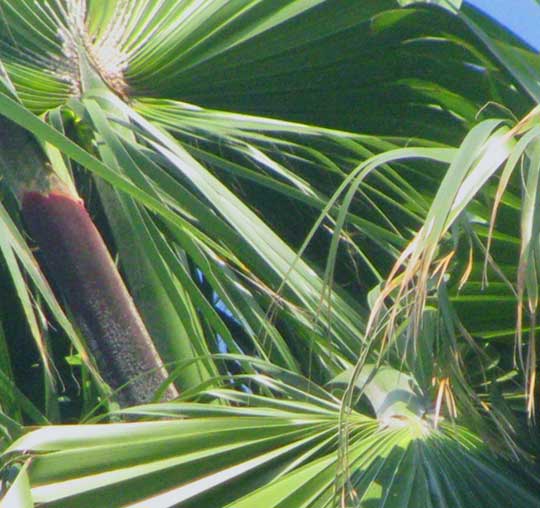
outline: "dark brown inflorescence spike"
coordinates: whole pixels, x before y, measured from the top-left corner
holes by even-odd
[[[167,378],[167,373],[132,300],[103,241],[101,236],[80,199],[62,191],[52,190],[46,193],[39,191],[22,192],[22,215],[28,231],[39,248],[38,255],[45,265],[47,275],[70,308],[97,362],[103,378],[113,389],[118,390],[117,400],[123,407],[149,402],[155,395],[157,390]],[[171,384],[162,397],[168,401],[179,394]]]

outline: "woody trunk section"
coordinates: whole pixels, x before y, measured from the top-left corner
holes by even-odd
[[[0,125],[0,147],[3,173],[10,184],[21,205],[21,214],[28,233],[37,246],[37,258],[57,296],[69,310],[81,332],[103,378],[115,392],[115,398],[122,408],[151,401],[167,380],[168,374],[100,233],[93,222],[81,199],[55,176],[47,166],[45,156],[35,141],[22,129],[2,119]],[[174,399],[179,393],[170,383],[163,392],[161,400]],[[28,171],[28,164],[35,165]]]

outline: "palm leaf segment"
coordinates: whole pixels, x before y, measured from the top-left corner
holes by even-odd
[[[229,389],[209,389],[206,396],[234,402],[236,407],[194,403],[155,404],[127,410],[127,414],[152,417],[186,418],[182,420],[143,423],[48,427],[24,436],[13,444],[7,452],[12,460],[24,463],[26,453],[32,456],[29,471],[23,465],[6,499],[19,500],[30,475],[33,500],[56,507],[73,505],[89,507],[99,501],[114,506],[190,506],[194,503],[203,506],[269,506],[331,506],[337,493],[340,502],[350,506],[437,506],[448,501],[464,507],[489,502],[488,506],[504,506],[507,501],[498,494],[502,491],[512,496],[514,506],[526,506],[537,501],[529,490],[534,480],[530,476],[528,489],[510,463],[493,462],[493,456],[481,439],[460,426],[443,422],[436,431],[427,421],[416,417],[407,421],[397,418],[384,424],[354,411],[348,421],[350,438],[345,467],[352,474],[347,478],[345,494],[336,489],[336,477],[344,478],[340,455],[337,451],[340,401],[329,392],[296,375],[259,362],[260,374],[242,379],[283,394],[296,393],[295,400],[252,395]],[[383,387],[388,378],[379,374],[374,386]],[[390,404],[385,404],[387,417],[394,411]]]
[[[405,92],[404,102],[418,108],[416,119],[399,127],[329,101],[323,80],[351,62],[335,62],[335,50],[374,51],[361,37],[394,46],[404,38],[391,29],[400,25],[410,44],[402,53],[416,63],[411,46],[430,48],[430,38],[419,28],[422,17],[454,23],[447,14],[393,10],[394,4],[348,2],[337,15],[323,0],[280,2],[279,9],[267,2],[106,2],[42,2],[6,1],[1,2],[2,114],[30,130],[42,142],[57,174],[68,181],[80,164],[98,177],[97,190],[109,221],[130,286],[165,360],[177,363],[186,398],[212,395],[227,401],[226,390],[207,394],[194,387],[211,381],[231,363],[208,354],[224,347],[228,352],[255,354],[296,372],[306,370],[284,330],[292,332],[302,352],[311,356],[309,371],[320,383],[343,374],[357,359],[368,314],[344,292],[331,290],[331,280],[348,275],[334,271],[340,237],[367,272],[367,288],[381,280],[429,209],[430,192],[442,166],[456,160],[460,152],[424,140],[419,148],[401,152],[402,140],[355,135],[342,131],[313,127],[306,123],[323,114],[329,125],[353,128],[362,116],[383,132],[410,133],[414,125],[438,118],[439,131],[415,131],[432,139],[460,139],[463,127],[472,124],[482,97],[470,91],[480,77],[472,66],[466,79],[434,85],[426,76],[398,79],[390,86]],[[272,483],[249,495],[261,483],[246,483],[246,506],[271,498],[274,506],[325,506],[334,498],[334,478],[351,478],[339,484],[352,505],[375,499],[382,506],[408,506],[395,492],[408,492],[408,505],[472,504],[496,482],[517,505],[534,503],[530,493],[504,479],[513,476],[508,466],[493,466],[478,438],[463,428],[421,421],[400,409],[393,415],[409,424],[381,429],[374,419],[351,413],[345,422],[332,396],[326,395],[329,405],[324,416],[276,410],[273,397],[260,402],[278,430],[238,444],[228,441],[229,433],[261,428],[260,414],[240,411],[230,420],[204,406],[203,416],[180,425],[164,424],[163,431],[183,453],[140,457],[133,442],[134,456],[107,469],[97,459],[74,479],[65,468],[58,471],[46,461],[62,463],[64,451],[80,464],[78,448],[47,433],[29,435],[11,447],[8,458],[30,450],[44,456],[22,467],[8,495],[22,503],[27,501],[29,470],[34,499],[61,506],[74,500],[91,505],[102,488],[121,506],[152,495],[156,506],[172,506],[264,467]],[[298,217],[319,218],[327,233],[310,233],[304,246],[291,237],[292,248],[232,191],[239,181],[255,198],[262,188],[284,204],[302,203]],[[2,248],[23,303],[31,301],[15,258],[19,260],[82,355],[85,350],[32,261],[31,255],[2,207],[2,229],[12,232]],[[444,41],[442,52],[473,55],[490,71],[498,64],[459,27],[455,41]],[[176,486],[177,467],[210,458],[228,473],[206,470],[206,482]],[[131,496],[125,484],[166,470],[171,472],[160,489],[176,489],[167,500],[146,482]],[[487,85],[507,104],[516,105],[515,87],[505,74],[493,72]],[[190,425],[217,428],[216,448],[197,454],[206,432],[191,436]],[[376,89],[390,68],[382,64],[376,76],[353,87],[356,98]],[[330,245],[332,254],[325,274],[313,268],[323,256],[307,242],[316,238]],[[95,429],[107,442],[88,443],[90,448],[126,444],[113,426]],[[316,53],[318,81],[305,93],[306,72],[299,63]],[[460,478],[454,464],[485,475],[482,492]],[[149,408],[149,415],[196,414],[198,405]],[[213,108],[280,114],[304,123],[291,123],[257,116],[217,112]],[[44,359],[47,355],[45,340],[30,303],[24,306]],[[406,366],[430,389],[430,371],[411,359]],[[409,160],[419,157],[438,163],[423,177]],[[320,99],[316,115],[299,99],[295,109],[287,102],[302,95]],[[347,464],[336,453],[336,433],[348,436]],[[154,424],[140,424],[132,439],[148,439]],[[405,346],[398,344],[397,365],[411,352],[404,333]],[[241,356],[234,362],[253,374],[258,368]],[[223,306],[211,304],[199,274]],[[358,382],[357,372],[347,373],[351,397]],[[332,10],[333,23],[314,31]],[[388,257],[382,269],[372,262],[379,255]],[[412,318],[412,329],[421,337],[424,329]],[[298,249],[315,261],[311,266],[297,254]],[[350,205],[359,196],[372,206]],[[23,412],[38,419],[36,411],[27,404]],[[369,38],[357,28],[369,23]],[[266,319],[270,302],[276,321]],[[484,139],[493,132],[495,124],[485,127]],[[341,191],[330,195],[325,181]],[[294,399],[305,397],[292,390],[285,393]],[[406,175],[416,175],[415,186],[407,182]],[[357,75],[344,75],[344,83],[356,80]],[[515,109],[523,112],[529,104],[518,103]],[[369,396],[368,384],[359,388]],[[47,124],[28,112],[40,114]],[[253,459],[244,460],[248,448]],[[445,464],[445,475],[436,473]]]

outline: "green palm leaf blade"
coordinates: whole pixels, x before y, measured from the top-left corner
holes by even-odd
[[[278,276],[277,281],[283,280],[297,298],[303,299],[313,314],[317,316],[322,286],[315,272],[310,268],[259,219],[205,168],[189,155],[185,149],[172,138],[152,125],[140,116],[129,110],[118,101],[114,100],[115,105],[123,110],[140,129],[150,145],[174,171],[176,178],[187,179],[218,211],[221,216],[237,231],[245,246],[245,251],[236,251],[235,256],[244,256],[244,252],[254,252],[274,274]],[[345,344],[353,344],[358,340],[362,318],[349,304],[336,295],[333,304],[335,310],[336,328],[339,334],[339,340]],[[326,318],[322,316],[323,323]]]
[[[30,483],[28,472],[28,461],[21,468],[12,467],[9,474],[16,477],[9,479],[6,478],[7,472],[2,480],[2,488],[0,491],[0,495],[3,507],[8,508],[34,508],[34,504],[31,492]],[[8,485],[6,490],[5,485]]]
[[[56,433],[52,426],[45,432],[27,436],[29,440],[16,443],[12,450],[22,447],[39,452],[44,460],[34,464],[31,476],[38,487],[33,490],[34,500],[47,502],[54,506],[63,506],[75,501],[78,506],[90,506],[100,496],[112,506],[119,506],[166,490],[171,497],[160,502],[159,506],[171,506],[182,500],[188,500],[194,496],[239,475],[255,470],[262,476],[274,476],[289,462],[294,454],[317,442],[328,438],[332,423],[325,418],[293,417],[267,418],[229,416],[225,418],[199,418],[182,422],[134,424],[127,429],[125,424],[58,428]],[[87,439],[84,448],[77,446],[82,430],[86,430]],[[73,475],[73,465],[83,459],[84,466]],[[261,483],[262,478],[251,477],[250,483]],[[172,496],[171,488],[177,488],[175,501]],[[183,477],[184,481],[179,484],[178,477]],[[149,447],[149,438],[155,442]],[[118,457],[111,462],[112,455]]]
[[[270,44],[256,44],[262,53],[260,58],[289,51],[291,41],[299,41],[292,44],[304,44],[314,38],[312,27],[325,17],[327,7],[323,0],[286,0],[270,5],[262,1],[245,0],[237,2],[233,5],[223,5],[218,2],[211,2],[203,6],[193,8],[187,3],[181,2],[174,13],[168,4],[155,11],[154,19],[144,27],[146,32],[161,21],[160,32],[152,40],[145,40],[146,44],[133,53],[132,73],[138,71],[163,81],[164,73],[172,71],[178,75],[178,69],[187,70],[254,38],[261,34],[270,33]],[[317,32],[318,39],[325,35],[330,35],[354,24],[366,20],[383,9],[391,6],[393,2],[384,2],[377,5],[372,3],[351,7],[351,3],[346,4],[343,9],[333,13],[333,22]],[[278,32],[282,26],[291,31],[294,37],[280,37],[271,30],[278,27]],[[138,37],[144,39],[145,33],[138,33],[135,25],[132,29]],[[128,46],[127,51],[134,51]]]
[[[277,116],[314,123],[323,123],[349,129],[359,127],[358,118],[362,118],[362,130],[380,133],[426,135],[431,138],[451,133],[454,140],[463,134],[463,129],[447,111],[452,111],[443,97],[449,92],[476,106],[463,120],[473,122],[477,110],[497,91],[499,101],[520,107],[507,76],[495,74],[496,65],[481,43],[463,29],[461,22],[442,12],[421,9],[393,10],[394,2],[348,2],[335,12],[327,2],[298,0],[269,5],[262,1],[240,2],[226,8],[213,1],[203,8],[194,8],[187,2],[142,4],[136,1],[108,3],[110,10],[105,16],[95,2],[90,2],[87,21],[91,35],[96,37],[95,51],[111,52],[115,46],[120,47],[119,68],[126,70],[132,92],[140,96],[151,95],[166,96],[217,108]],[[37,34],[16,31],[16,27],[31,25],[34,17],[28,2],[18,2],[25,5],[12,23],[14,32],[5,31],[7,46],[13,45],[11,37],[23,47],[28,41],[43,46]],[[57,21],[39,11],[40,24],[45,23],[54,42],[50,51],[56,59],[62,49],[55,25],[69,23],[64,14],[57,12]],[[433,99],[401,80],[416,77],[428,85],[435,83],[442,110],[429,106]],[[70,80],[51,63],[49,77],[58,82],[60,97],[69,94]],[[30,67],[26,65],[37,76],[25,89],[29,93],[47,78],[39,66]],[[423,73],[426,54],[432,70],[440,60],[456,68]],[[41,112],[52,104],[42,92],[31,104]],[[464,66],[462,62],[474,62],[485,67],[490,78],[488,82],[471,67]],[[342,93],[336,96],[332,78],[341,75]],[[368,62],[370,72],[356,72],[354,62]],[[5,56],[4,64],[25,62],[23,56]],[[312,87],[300,86],[307,72],[313,73]],[[398,51],[402,64],[397,75],[394,57]],[[11,19],[14,3],[4,0]],[[372,96],[369,109],[359,97]],[[400,122],[391,121],[399,112]],[[447,37],[448,28],[457,35]],[[49,101],[40,108],[38,101]],[[349,106],[355,103],[354,116]]]
[[[462,0],[398,0],[398,3],[403,6],[419,4],[425,3],[439,6],[448,9],[452,12],[454,12],[462,6]]]
[[[14,380],[13,371],[11,361],[9,354],[9,348],[4,329],[3,320],[7,321],[5,313],[0,318],[0,375],[2,378],[2,403],[0,406],[0,411],[3,417],[9,418],[9,415],[16,420],[20,421],[21,417],[17,402],[17,398],[10,388],[6,389],[6,385],[12,384]]]
[[[532,506],[538,502],[538,494],[532,494],[529,488],[533,477],[516,475],[511,465],[494,461],[492,456],[480,439],[469,434],[462,428],[444,425],[440,430],[417,434],[418,429],[372,429],[351,439],[347,465],[351,477],[339,498],[341,505],[367,508],[386,507],[406,508],[419,507],[460,507],[487,506],[491,507],[518,506]],[[306,465],[282,478],[229,505],[240,508],[251,506],[264,506],[270,508],[301,507],[331,507],[335,494],[336,458],[328,456]]]
[[[336,10],[330,4],[323,2],[286,22],[233,46],[220,46],[218,37],[203,40],[206,45],[216,44],[215,56],[199,59],[196,51],[178,52],[178,75],[172,84],[169,67],[163,71],[163,88],[159,87],[159,72],[154,71],[154,59],[145,61],[149,74],[148,85],[132,77],[133,90],[154,88],[152,95],[174,97],[188,102],[213,108],[233,110],[257,114],[272,112],[272,116],[319,124],[321,117],[326,125],[379,133],[412,133],[432,138],[438,136],[437,130],[445,126],[441,136],[447,139],[451,131],[458,138],[463,132],[460,126],[445,113],[454,109],[444,97],[454,93],[454,105],[468,101],[476,108],[470,108],[463,119],[459,105],[455,115],[468,122],[473,122],[477,111],[489,100],[490,94],[477,71],[456,62],[475,61],[490,74],[495,65],[481,43],[469,34],[460,21],[446,13],[421,9],[407,11],[389,10],[392,4],[348,2]],[[508,77],[499,75],[491,81],[502,96],[511,101]],[[406,80],[414,76],[436,90],[430,97]],[[340,76],[341,93],[337,95],[328,87],[336,75]],[[420,58],[429,58],[431,72],[423,76]],[[328,26],[328,33],[322,30],[318,19],[331,19],[334,23]],[[354,62],[367,63],[371,60],[368,72],[361,72]],[[428,104],[434,94],[442,107],[439,111]],[[438,73],[434,70],[437,60],[445,61],[445,68]],[[295,41],[296,47],[281,48],[290,41]],[[393,117],[399,117],[399,124],[389,125]],[[360,99],[370,95],[369,107]],[[446,37],[448,26],[455,35]],[[399,67],[394,64],[394,56],[402,63]],[[457,69],[451,71],[447,66],[455,64]],[[348,56],[340,60],[335,59],[340,54]],[[317,22],[317,31],[310,28]],[[429,123],[430,129],[421,128]],[[444,36],[437,32],[444,29]]]
[[[145,224],[144,213],[133,200],[116,192],[113,188],[98,182],[97,187],[118,247],[122,265],[126,271],[132,294],[155,340],[164,362],[172,364],[188,360],[195,357],[203,358],[209,354],[202,327],[195,310],[179,285],[171,281],[170,271],[163,261],[162,256]],[[96,134],[101,140],[100,153],[103,160],[111,167],[116,168],[119,173],[127,173],[144,185],[144,181],[139,175],[140,169],[132,160],[119,141],[101,111],[95,110],[90,113],[96,124]],[[178,383],[184,388],[189,388],[197,385],[210,376],[213,366],[205,361],[177,370]],[[145,185],[145,189],[151,194],[157,195],[150,185]]]
[[[161,422],[48,427],[33,431],[17,440],[6,452],[15,456],[23,451],[32,457],[30,472],[33,499],[54,506],[92,506],[98,499],[110,506],[222,506],[309,507],[330,506],[337,492],[347,506],[397,506],[481,506],[488,499],[488,506],[507,506],[511,499],[517,507],[538,503],[539,484],[528,471],[497,458],[477,435],[454,423],[441,422],[435,429],[432,420],[407,416],[387,424],[353,412],[348,420],[350,439],[346,459],[347,483],[341,483],[342,457],[338,452],[336,434],[339,424],[339,408],[327,404],[325,411],[302,400],[301,394],[313,390],[293,374],[276,371],[276,375],[289,381],[288,389],[296,389],[296,395],[281,406],[223,407],[206,404],[161,404],[125,410],[129,413],[177,417],[183,414],[187,419]],[[381,379],[372,381],[389,395],[401,382],[381,372]],[[254,376],[261,384],[266,382],[259,376]],[[254,399],[246,393],[248,403]]]
[[[182,302],[182,291],[173,283],[168,292],[164,286],[170,283],[169,271],[161,262],[161,268],[158,263],[160,253],[153,245],[152,240],[144,224],[144,218],[134,204],[121,196],[115,195],[108,188],[102,188],[100,194],[102,201],[109,212],[109,222],[115,231],[122,264],[126,271],[132,294],[159,349],[163,360],[168,364],[172,364],[209,353],[205,344],[203,334],[194,309],[186,302],[182,306],[173,302]],[[196,386],[209,375],[206,367],[199,365],[195,365],[185,370],[178,371],[178,383],[185,388]],[[179,316],[188,316],[192,322],[192,326],[186,328]],[[197,348],[203,350],[197,355]],[[125,220],[129,216],[131,223]],[[162,269],[156,274],[158,268]]]
[[[483,44],[508,72],[512,77],[536,103],[540,97],[540,90],[538,86],[538,77],[540,70],[540,57],[525,42],[509,31],[495,20],[467,2],[463,3],[458,0],[416,0],[412,1],[404,0],[400,4],[407,5],[435,4],[445,8],[460,19],[475,38]],[[502,100],[500,103],[515,106],[518,97],[512,98],[508,96],[509,102]],[[487,65],[485,70],[491,66]],[[522,99],[522,103],[527,102]]]
[[[26,0],[14,1],[3,0],[0,4],[0,59],[16,89],[20,99],[30,108],[40,112],[64,104],[72,91],[69,81],[70,70],[69,63],[63,54],[62,28],[65,32],[67,22],[63,12],[59,12],[54,3],[38,4]]]
[[[465,5],[460,14],[471,31],[488,47],[490,51],[513,76],[536,103],[540,101],[540,89],[538,83],[538,78],[540,74],[540,58],[537,52],[532,51],[526,44],[513,34],[504,29],[501,25],[478,10],[471,6]]]
[[[214,264],[216,263],[209,258],[207,258],[199,267],[210,281],[214,281],[218,284],[214,286],[214,288],[219,296],[226,302],[230,310],[239,318],[239,314],[236,314],[236,310],[239,310],[238,304],[235,304],[231,298],[238,300],[238,295],[236,297],[222,293],[221,288],[228,286],[227,292],[234,287],[230,284],[222,277],[228,273],[221,268],[217,270],[223,273],[221,275],[209,273],[206,271],[205,266],[209,263]],[[193,316],[190,320],[186,320],[186,326],[191,328],[191,332],[189,335],[189,342],[187,347],[192,349],[196,352],[198,356],[202,357],[209,352],[203,338],[199,341],[200,345],[197,345],[197,327],[193,328],[193,323],[196,323],[197,319],[193,309],[191,312],[188,308],[192,305],[188,300],[185,308],[178,307],[177,303],[172,304],[178,308],[179,315],[189,316]],[[264,322],[264,319],[257,318],[257,320],[254,324],[252,318],[248,320],[253,322],[249,325],[249,329],[257,330],[266,329],[265,333],[269,333],[269,337],[273,337],[274,348],[277,353],[281,353],[290,367],[294,367],[294,361],[284,344],[276,343],[276,341],[284,342],[278,335],[277,336],[275,331]],[[157,167],[153,168],[144,165],[138,165],[132,162],[131,176],[143,185],[149,193],[151,193],[159,197],[160,195],[160,189],[157,187],[153,188],[151,184],[141,179],[139,172],[142,174],[147,174],[149,168],[153,173]],[[205,204],[201,203],[200,205],[197,205],[197,209],[189,211],[190,215],[195,211],[196,215],[195,215],[202,223],[207,222],[206,218],[211,219],[210,215]],[[208,233],[215,234],[221,230],[222,232],[220,236],[225,238],[225,233],[223,230],[224,224],[220,224],[214,219],[210,228],[207,229]],[[199,259],[201,254],[203,254],[196,245],[193,245],[191,249],[187,249],[190,255],[194,256]],[[242,249],[236,253],[240,253],[246,248],[244,242],[238,242],[235,238],[235,249]],[[159,282],[160,288],[167,288],[167,282],[168,274],[164,274],[160,283]],[[190,355],[182,354],[177,354],[175,360],[176,361],[184,360],[190,357]],[[160,267],[156,264],[161,254],[156,256],[155,247],[154,252],[151,257],[155,266]],[[138,234],[138,238],[143,238],[146,234],[146,226],[141,225],[142,229]],[[250,306],[249,313],[253,314],[257,312],[256,305],[254,301]],[[227,340],[228,332],[222,333],[222,338],[234,349],[235,345],[231,345],[231,341]],[[166,245],[157,237],[152,241],[157,241],[158,245],[162,244],[162,249],[167,249]],[[148,303],[154,307],[155,305],[155,297],[148,297]],[[178,296],[176,297],[170,296],[172,302],[178,302],[182,299]],[[137,213],[130,213],[130,220],[132,223],[137,216]],[[172,332],[174,334],[171,339],[176,340],[174,338],[179,331],[173,327]],[[215,313],[208,309],[213,314],[208,318],[213,322],[215,322]],[[272,346],[261,347],[262,352],[272,349]],[[183,193],[184,198],[188,197],[183,190],[175,186],[176,190]],[[161,194],[165,197],[170,192],[168,188],[162,190],[165,192]],[[174,272],[178,273],[179,269],[185,271],[185,269],[178,266],[176,269],[172,268]],[[119,146],[120,139],[116,143],[116,150],[124,150]],[[93,116],[99,115],[98,111],[94,107]],[[171,252],[165,256],[167,259],[172,260]],[[184,239],[181,243],[182,247],[186,249],[185,240],[185,236]],[[190,283],[183,276],[184,283],[188,283],[190,286],[194,283]],[[199,326],[198,336],[202,336],[202,331]],[[129,156],[129,155],[125,152],[123,153],[124,159]],[[179,348],[179,344],[175,345],[173,343],[171,347]],[[133,251],[129,253],[129,257],[133,257],[134,253]],[[248,310],[246,307],[246,311],[242,311],[240,315],[245,314]],[[112,132],[109,132],[108,138],[111,139]],[[136,266],[140,269],[140,263],[136,262]],[[129,168],[130,164],[124,164],[124,167]],[[197,302],[201,303],[201,299],[196,297]],[[216,276],[223,281],[220,282],[216,280]],[[148,291],[148,282],[144,285]],[[113,223],[118,220],[118,218],[114,218]],[[201,213],[205,215],[207,217],[201,217]],[[173,293],[179,290],[172,289]],[[143,162],[151,162],[140,159]],[[238,255],[233,252],[233,256]],[[194,252],[192,249],[198,249]],[[183,198],[180,202],[185,201]],[[200,255],[196,255],[198,251]],[[169,296],[171,293],[169,290]]]

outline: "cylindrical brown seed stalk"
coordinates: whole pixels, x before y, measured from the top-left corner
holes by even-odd
[[[167,374],[144,325],[104,243],[102,238],[80,199],[62,191],[50,190],[49,192],[33,191],[22,192],[22,215],[30,235],[39,247],[38,255],[44,262],[48,276],[66,301],[88,343],[104,379],[114,389],[120,389],[117,400],[123,407],[150,401],[159,387],[167,379]],[[170,385],[164,395],[164,399],[169,400],[179,395],[174,387]]]

